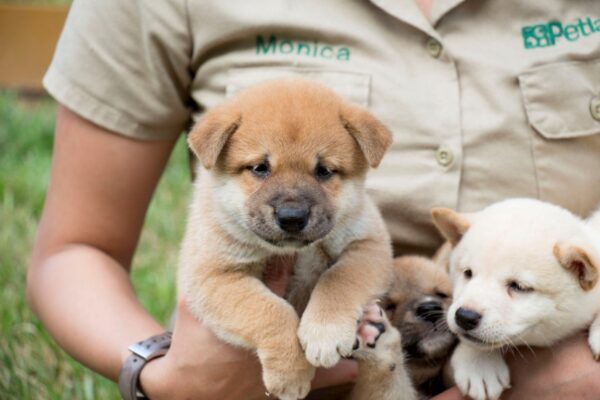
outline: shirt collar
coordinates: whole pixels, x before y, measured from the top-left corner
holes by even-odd
[[[431,12],[431,22],[424,16],[416,4],[414,0],[371,0],[371,2],[387,13],[418,29],[439,40],[440,38],[434,28],[441,18],[465,0],[433,0]]]

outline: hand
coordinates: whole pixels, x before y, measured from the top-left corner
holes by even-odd
[[[267,399],[262,381],[260,363],[253,352],[221,342],[203,323],[198,321],[190,314],[184,301],[179,300],[171,349],[164,357],[153,360],[145,366],[140,377],[141,388],[151,400],[175,399]],[[313,388],[343,384],[355,379],[357,375],[357,367],[353,361],[343,361],[335,367],[327,370],[319,369],[312,383]],[[265,275],[266,284],[278,295],[284,295],[291,270],[289,261],[279,259],[271,263]]]
[[[549,348],[535,348],[535,352],[525,348],[521,348],[506,357],[511,371],[511,388],[500,397],[504,400],[529,399],[561,400],[566,399],[597,399],[600,392],[600,384],[597,378],[600,374],[600,364],[594,360],[585,335],[578,334]],[[453,388],[433,398],[432,400],[462,400],[463,398],[458,389]]]

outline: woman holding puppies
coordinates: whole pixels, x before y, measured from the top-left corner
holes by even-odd
[[[58,118],[52,178],[30,268],[28,293],[32,306],[61,346],[83,363],[114,380],[130,355],[127,346],[163,331],[137,302],[127,275],[149,200],[178,135],[189,125],[191,119],[241,89],[266,79],[293,74],[318,79],[350,100],[366,106],[394,132],[396,143],[368,184],[386,220],[398,254],[413,252],[431,254],[441,242],[429,218],[429,208],[442,205],[472,212],[505,197],[532,197],[554,202],[585,216],[600,201],[600,177],[588,172],[600,169],[600,81],[600,5],[589,1],[526,2],[475,1],[333,2],[284,3],[272,0],[258,6],[250,2],[74,2],[54,60],[45,79],[46,88],[62,105]],[[251,354],[220,344],[207,329],[193,319],[181,302],[170,352],[141,369],[141,387],[150,398],[220,398],[243,399],[264,397],[258,364]],[[600,368],[592,359],[584,339],[577,337],[557,348],[515,358],[512,363],[513,388],[505,398],[595,398],[600,391],[595,378]],[[320,377],[322,385],[352,380],[355,370],[346,364]],[[275,287],[286,281],[285,273],[272,280]],[[439,398],[461,398],[452,390]]]

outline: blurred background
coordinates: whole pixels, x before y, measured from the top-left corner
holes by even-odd
[[[26,271],[38,220],[41,213],[51,165],[51,156],[57,104],[44,93],[41,84],[43,74],[49,63],[63,23],[68,11],[70,0],[0,0],[0,400],[53,399],[119,399],[115,384],[77,364],[55,344],[29,309],[25,297]],[[133,267],[132,278],[140,299],[149,311],[161,322],[165,322],[174,308],[175,298],[174,278],[179,242],[182,236],[190,187],[186,145],[181,139],[174,152],[151,205]]]

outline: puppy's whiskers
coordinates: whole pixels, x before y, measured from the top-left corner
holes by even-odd
[[[449,330],[446,319],[445,317],[441,317],[434,325],[434,328],[440,330],[447,331]]]
[[[505,335],[505,341],[506,339],[508,345],[507,350],[511,352],[511,354],[513,354],[517,353],[520,357],[520,358],[525,359],[525,355],[521,352],[520,348],[521,347],[516,345],[512,339],[507,335],[506,337]],[[522,345],[527,348],[534,356],[535,358],[535,353],[531,346],[527,344],[525,340],[523,340],[522,335],[518,334],[516,334],[516,339],[518,339],[525,344]]]
[[[500,341],[503,343],[503,347],[501,348],[501,352],[504,354],[508,353],[506,352],[511,352],[511,354],[515,354],[516,351],[521,358],[525,358],[517,346],[515,344],[508,335],[505,335],[503,339]]]

